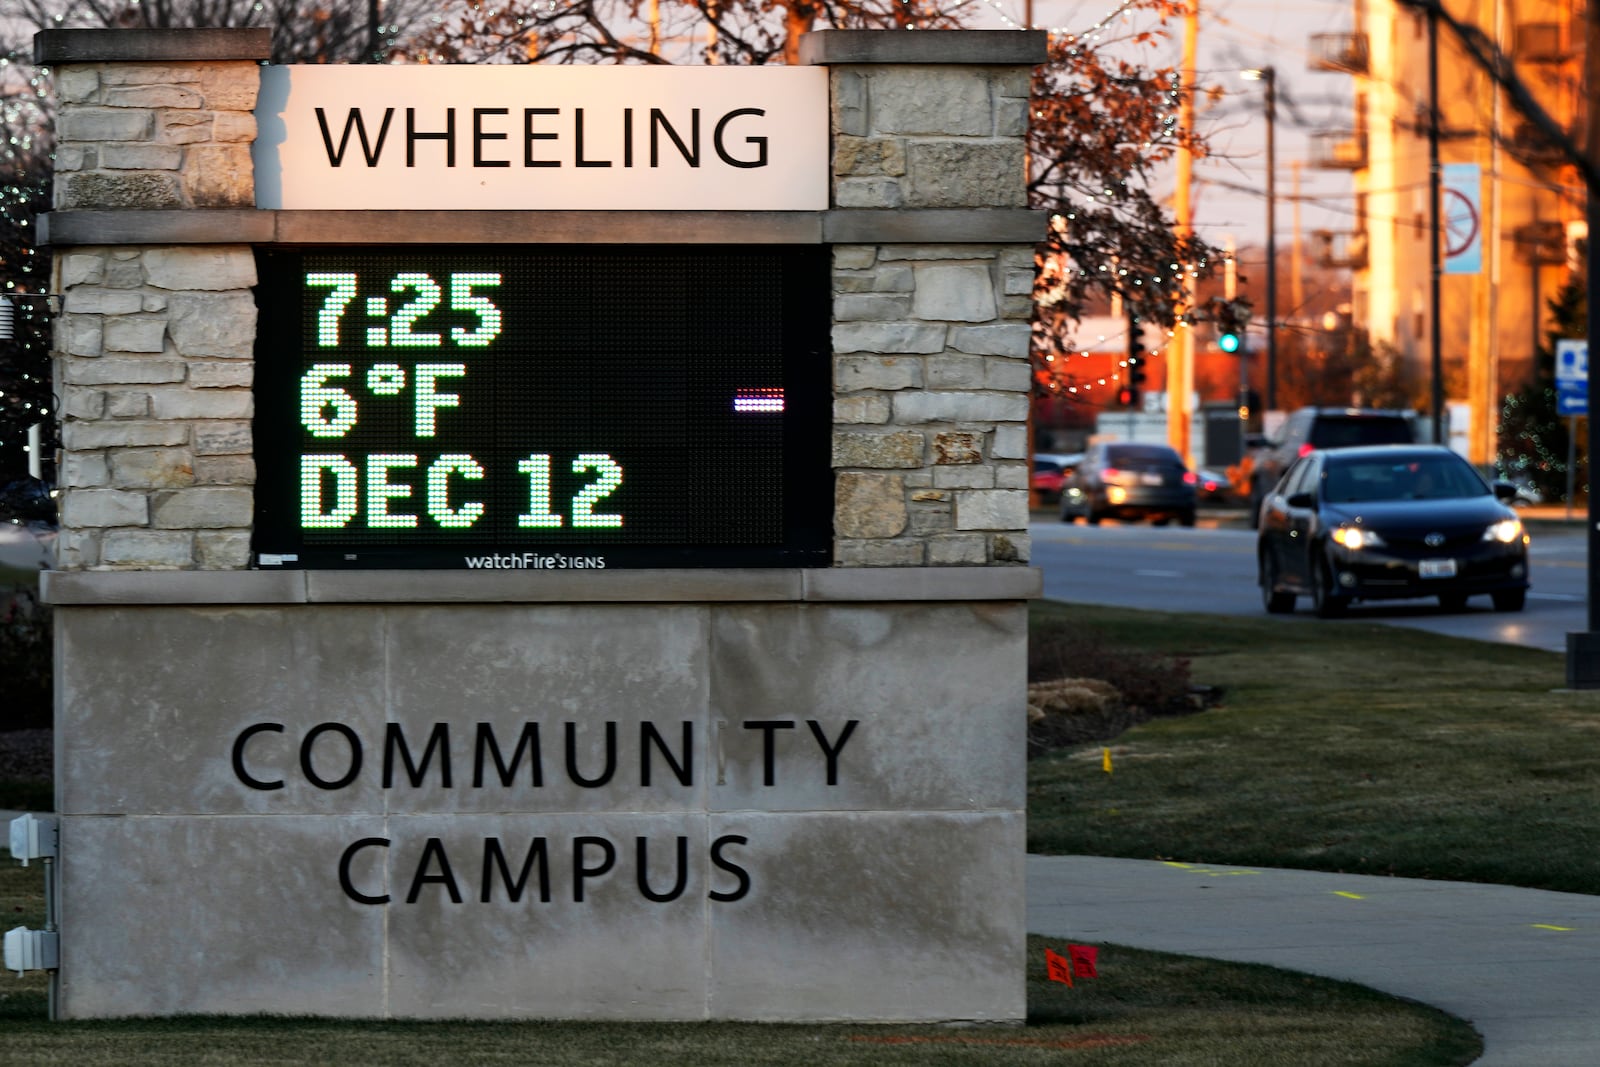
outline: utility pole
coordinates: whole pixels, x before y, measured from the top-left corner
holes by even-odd
[[[1567,634],[1567,685],[1574,689],[1600,689],[1600,568],[1600,505],[1597,501],[1594,471],[1595,450],[1600,438],[1595,429],[1596,390],[1592,373],[1587,383],[1587,439],[1588,455],[1587,518],[1587,631]],[[1590,349],[1594,347],[1600,315],[1600,191],[1593,176],[1600,172],[1600,106],[1594,106],[1594,93],[1600,90],[1600,3],[1590,2],[1585,22],[1584,97],[1592,102],[1587,115],[1585,155],[1588,164],[1587,203],[1586,209],[1588,236],[1586,297],[1588,310],[1587,332]]]
[[[1434,444],[1444,443],[1444,395],[1442,373],[1441,289],[1442,261],[1440,219],[1441,179],[1438,80],[1438,4],[1437,0],[1427,8],[1427,60],[1429,188],[1430,288],[1431,405]]]
[[[1193,237],[1191,194],[1193,156],[1189,144],[1194,128],[1194,105],[1200,0],[1188,0],[1184,13],[1185,23],[1180,81],[1180,131],[1182,139],[1176,155],[1177,170],[1174,197],[1175,230],[1179,241],[1187,245]],[[1168,405],[1168,442],[1192,467],[1191,438],[1193,375],[1193,328],[1181,322],[1176,327],[1167,348],[1166,380]],[[1192,309],[1196,303],[1197,283],[1193,264],[1181,263],[1181,305],[1186,310]]]
[[[1292,176],[1292,231],[1291,288],[1291,309],[1294,314],[1301,314],[1305,302],[1303,276],[1303,258],[1301,220],[1301,172],[1303,160],[1294,158],[1291,162]]]
[[[1275,68],[1267,65],[1262,72],[1265,83],[1267,232],[1266,237],[1266,389],[1264,403],[1267,410],[1276,410],[1277,352],[1277,266],[1276,241],[1275,138],[1276,86]]]

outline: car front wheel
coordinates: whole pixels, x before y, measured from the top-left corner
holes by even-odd
[[[1519,589],[1492,593],[1492,599],[1494,610],[1501,612],[1516,612],[1524,609],[1526,597],[1526,589]]]
[[[1325,561],[1319,560],[1313,564],[1313,603],[1316,614],[1322,618],[1335,618],[1343,615],[1347,606],[1347,601],[1338,595],[1334,589],[1331,569]]]
[[[1261,590],[1264,610],[1270,614],[1285,614],[1293,611],[1296,598],[1294,594],[1277,590],[1278,574],[1277,566],[1268,555],[1262,554],[1258,564],[1258,578]]]

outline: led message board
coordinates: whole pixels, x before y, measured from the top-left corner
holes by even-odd
[[[813,246],[403,247],[259,250],[255,442],[258,469],[254,556],[260,567],[408,567],[557,570],[655,566],[815,566],[829,563],[832,507],[828,265],[827,251]]]

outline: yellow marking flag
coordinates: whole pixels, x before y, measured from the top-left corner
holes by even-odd
[[[1103,771],[1107,773],[1113,773],[1113,768],[1110,748],[1103,748],[1102,767]]]
[[[1363,895],[1341,891],[1333,891],[1333,895],[1337,895],[1345,898],[1358,900],[1365,899]]]
[[[1533,928],[1550,930],[1555,931],[1569,932],[1574,930],[1575,928],[1561,926],[1548,924],[1537,923],[1531,924]]]

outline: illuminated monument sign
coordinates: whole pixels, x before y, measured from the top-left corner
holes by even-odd
[[[272,36],[264,30],[46,31],[34,57],[56,73],[61,170],[47,227],[62,296],[55,335],[65,491],[57,563],[40,588],[55,610],[56,921],[34,943],[56,942],[51,1008],[62,1018],[258,1013],[356,1018],[1019,1022],[1026,1016],[1026,604],[1042,583],[1027,561],[1027,425],[1034,250],[1048,219],[1024,206],[1030,69],[1047,58],[1043,32],[823,31],[802,39],[801,63],[781,69],[550,65],[264,68]]]
[[[802,566],[828,563],[831,502],[827,258],[813,247],[414,247],[260,251],[262,325],[257,342],[257,562],[264,567],[419,567],[538,570],[643,566]]]

